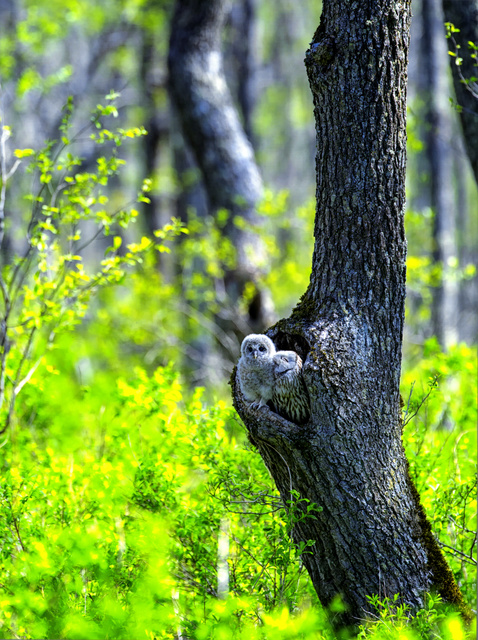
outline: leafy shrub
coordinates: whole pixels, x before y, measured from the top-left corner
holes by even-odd
[[[5,478],[1,517],[2,535],[2,574],[9,578],[2,588],[2,632],[30,637],[143,637],[147,630],[159,637],[168,637],[172,617],[180,625],[207,626],[203,608],[213,616],[223,606],[217,603],[218,540],[227,523],[230,553],[228,590],[235,604],[227,605],[228,615],[256,622],[281,603],[294,610],[305,595],[313,597],[287,536],[285,515],[273,494],[270,478],[255,454],[227,434],[237,418],[222,402],[209,410],[202,402],[200,390],[187,402],[173,368],[159,369],[150,377],[138,369],[134,380],[118,380],[114,408],[106,427],[95,419],[87,402],[76,419],[82,438],[74,448],[68,432],[37,440],[35,431],[26,430],[2,448],[3,467],[10,469]],[[217,494],[226,478],[237,486],[244,475],[250,479],[248,490],[258,492],[265,506],[272,500],[273,512],[249,514],[247,506],[237,505],[234,513]],[[66,415],[69,409],[64,405],[55,409]]]
[[[473,349],[463,344],[450,348],[446,354],[442,352],[434,338],[424,344],[423,355],[416,367],[405,372],[402,381],[402,396],[406,398],[404,440],[412,478],[415,482],[433,529],[454,572],[467,600],[472,602],[476,589],[476,510],[477,506],[476,455],[476,427],[477,405],[476,388],[477,370],[476,355]]]
[[[119,231],[127,229],[138,213],[131,205],[115,207],[107,188],[110,180],[117,175],[124,162],[117,153],[124,141],[146,134],[143,128],[121,129],[106,129],[104,119],[118,116],[114,102],[119,94],[112,93],[106,97],[106,105],[97,105],[88,125],[75,133],[71,133],[72,103],[68,102],[59,130],[59,140],[48,142],[41,150],[15,149],[9,165],[6,149],[11,132],[8,126],[2,128],[0,158],[2,181],[0,204],[0,245],[5,240],[5,233],[13,235],[23,232],[25,238],[15,256],[1,265],[0,280],[2,321],[1,328],[2,355],[0,361],[0,434],[7,430],[14,416],[17,397],[43,363],[42,356],[54,343],[58,334],[74,328],[85,315],[92,293],[103,287],[121,282],[127,268],[141,263],[146,253],[154,248],[163,249],[165,240],[185,230],[177,220],[156,232],[157,242],[145,237],[122,248],[123,240]],[[17,215],[5,215],[9,183],[23,160],[28,160],[27,172],[32,174],[36,190],[33,195],[28,192],[22,203],[12,203]],[[82,170],[83,158],[71,152],[89,129],[91,141],[106,151],[96,158],[95,171]],[[97,240],[106,241],[105,257],[96,268],[88,268],[84,261],[84,252]],[[149,183],[145,181],[136,197],[135,202],[146,202]]]
[[[313,517],[320,505],[301,504],[299,495],[292,494],[287,515],[260,457],[248,447],[238,418],[225,401],[206,401],[206,392],[181,381],[183,353],[210,318],[190,313],[204,291],[211,287],[231,249],[210,220],[198,221],[190,236],[174,248],[185,269],[194,258],[206,260],[203,276],[188,287],[167,280],[155,270],[151,250],[162,249],[184,229],[176,221],[157,232],[156,241],[139,237],[127,244],[123,237],[136,215],[133,207],[108,208],[110,195],[103,191],[122,166],[117,152],[124,140],[143,134],[143,130],[106,130],[102,120],[115,115],[114,95],[93,115],[93,139],[105,152],[98,159],[95,171],[83,171],[80,158],[68,152],[76,137],[70,133],[70,110],[65,113],[59,141],[37,152],[16,150],[17,160],[27,160],[39,186],[25,219],[29,235],[22,254],[2,271],[4,348],[2,352],[3,434],[0,457],[3,473],[0,507],[0,637],[131,638],[334,638],[326,613],[320,606],[300,558],[308,546],[294,547],[288,535],[295,517]],[[436,533],[467,599],[471,601],[475,583],[476,484],[474,475],[476,404],[476,364],[473,352],[461,344],[444,355],[433,340],[426,344],[419,365],[404,371],[402,393],[406,400],[404,440],[412,474]],[[472,634],[432,596],[415,618],[394,599],[382,601],[371,594],[369,619],[363,622],[359,638],[464,638]],[[265,239],[279,268],[264,278],[285,307],[297,298],[293,288],[305,288],[305,271],[296,267],[287,240],[277,247],[271,237]],[[99,265],[87,267],[83,259],[85,224],[91,239],[104,241],[106,252]],[[264,200],[264,220],[279,221],[288,233],[285,193],[279,199]],[[91,294],[101,290],[100,305],[81,331],[73,332],[91,304]],[[123,285],[127,267],[140,265],[128,289]],[[139,202],[146,197],[147,183],[140,189]],[[310,211],[300,213],[309,222]]]
[[[1,538],[1,637],[132,638],[172,638],[177,637],[212,638],[335,638],[287,533],[290,524],[259,456],[246,446],[233,411],[224,403],[206,404],[199,389],[189,398],[172,364],[149,375],[139,368],[118,380],[101,378],[73,394],[53,370],[44,374],[43,389],[29,384],[30,403],[43,405],[42,416],[54,415],[58,427],[41,431],[27,422],[0,450],[4,476],[0,516]],[[447,613],[434,598],[413,620],[393,603],[371,598],[370,619],[360,631],[359,638],[466,638],[468,633],[454,614]],[[412,462],[416,473],[426,467],[436,432],[429,428]],[[439,457],[432,470],[437,479],[446,478],[448,459]],[[454,566],[466,590],[472,586],[474,577],[460,574],[459,564]],[[221,565],[225,558],[228,580],[220,593]],[[428,510],[433,507],[426,483],[421,492]],[[459,513],[460,504],[449,500],[449,513]],[[464,481],[463,450],[457,449]],[[226,542],[228,549],[221,559],[221,546]],[[436,353],[431,360],[436,365],[442,356]],[[60,430],[63,423],[70,423],[70,429]]]

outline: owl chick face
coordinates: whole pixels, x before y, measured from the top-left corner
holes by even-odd
[[[265,334],[249,334],[243,341],[241,345],[241,355],[250,362],[255,361],[259,363],[270,359],[271,357],[276,351],[274,344]]]
[[[292,351],[277,351],[273,357],[274,365],[274,372],[277,378],[292,371],[299,370],[302,368],[302,361],[300,357],[296,352]]]
[[[310,402],[307,390],[302,375],[302,361],[299,355],[293,351],[277,351],[272,358],[274,383],[273,388],[272,403],[277,413],[288,420],[300,424],[304,424],[309,420],[310,414]]]

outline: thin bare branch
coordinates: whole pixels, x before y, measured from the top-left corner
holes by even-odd
[[[30,369],[26,375],[16,386],[14,390],[15,395],[18,396],[18,395],[22,389],[31,379],[40,364],[42,360],[42,358],[41,358],[37,360],[37,361]]]
[[[437,378],[435,377],[431,386],[428,392],[423,397],[419,403],[417,408],[412,414],[407,416],[411,397],[413,390],[414,382],[412,385],[409,398],[406,412],[403,421],[403,426],[406,426],[419,412],[421,408],[430,396],[435,389],[436,385]]]
[[[477,560],[471,556],[466,555],[465,553],[455,548],[440,541],[438,541],[440,547],[443,547],[450,550],[451,551],[453,555],[462,559],[463,561],[473,565],[473,566],[477,566]]]

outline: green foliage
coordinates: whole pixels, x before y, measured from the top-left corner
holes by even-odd
[[[76,41],[87,38],[92,46],[98,36],[106,37],[116,30],[125,29],[126,24],[152,30],[164,29],[165,13],[170,9],[168,0],[155,3],[154,11],[147,0],[106,0],[100,4],[91,1],[61,0],[47,1],[29,0],[23,3],[17,21],[0,39],[0,68],[4,82],[16,78],[18,97],[23,98],[30,92],[49,93],[53,88],[70,80],[79,62],[75,59],[77,51],[68,45],[67,36],[74,32]],[[127,51],[123,46],[123,64],[130,60],[132,51]],[[118,63],[118,50],[112,50],[112,61]],[[110,52],[110,47],[105,47],[103,53],[106,58]],[[56,62],[68,60],[67,64],[57,65]],[[46,74],[45,70],[50,64],[53,68]],[[64,55],[58,56],[59,49]],[[124,46],[124,37],[120,41]]]
[[[98,301],[81,332],[88,336],[88,340],[63,338],[62,350],[74,349],[81,361],[88,362],[87,368],[124,371],[125,361],[145,367],[150,371],[173,360],[188,382],[197,383],[195,376],[200,367],[205,367],[206,393],[212,397],[229,395],[227,382],[239,351],[239,343],[236,335],[226,334],[217,321],[217,316],[235,318],[238,309],[223,295],[218,297],[225,269],[235,266],[235,251],[229,238],[224,236],[223,229],[230,218],[222,211],[215,222],[212,217],[201,218],[191,213],[186,234],[163,242],[158,250],[169,249],[160,255],[161,270],[151,252],[144,257],[139,269],[117,288],[109,288],[100,292]],[[261,281],[277,301],[277,313],[288,314],[308,284],[308,266],[312,249],[312,232],[308,238],[301,233],[301,225],[312,226],[313,212],[310,207],[301,207],[292,221],[288,210],[286,192],[276,195],[268,192],[261,206],[260,230],[270,261],[270,265],[257,261],[258,269],[262,269]],[[203,358],[202,344],[209,341],[220,345],[221,355],[209,365]],[[252,287],[246,287],[238,304],[244,311],[255,292]],[[302,241],[306,247],[297,260],[295,241]],[[275,224],[283,236],[276,239],[272,230]]]
[[[457,614],[449,611],[442,603],[439,597],[428,594],[426,605],[412,620],[410,616],[409,607],[401,602],[397,596],[380,600],[378,596],[369,597],[371,613],[369,620],[361,628],[356,640],[372,639],[377,640],[418,640],[432,638],[441,638],[445,640],[464,640],[473,637],[473,629],[466,629],[462,621]]]
[[[81,387],[65,375],[57,376],[57,367],[67,354],[55,351],[48,356],[50,369],[37,384],[27,385],[19,407],[22,428],[13,432],[0,450],[4,478],[0,508],[1,550],[0,637],[133,638],[173,638],[181,634],[194,638],[295,638],[332,640],[334,636],[298,557],[308,549],[295,549],[287,534],[294,519],[313,516],[320,505],[307,504],[296,493],[291,496],[292,509],[286,515],[259,456],[246,446],[235,413],[223,402],[207,404],[200,389],[187,394],[172,364],[148,375],[140,368],[117,377],[97,375]],[[437,422],[438,394],[447,392],[441,385],[413,420],[414,425],[427,422],[419,448],[408,423],[404,435],[415,478],[421,479],[422,499],[432,517],[444,495],[448,513],[461,523],[463,503],[450,500],[450,469],[446,452],[430,461],[437,437],[447,437]],[[359,633],[359,638],[472,638],[454,613],[446,612],[436,598],[430,598],[426,607],[413,620],[396,599],[380,601],[371,595],[370,617]],[[422,371],[406,374],[406,379],[425,380],[441,368],[461,380],[459,387],[465,396],[474,374],[469,351],[448,358],[431,347]],[[455,483],[466,484],[472,471],[470,443],[463,449],[456,447]],[[225,560],[229,579],[226,598],[217,596],[223,541],[228,544]],[[465,592],[471,594],[475,574],[464,575],[451,555],[452,564]],[[452,416],[463,398],[460,393],[449,409]],[[410,402],[410,414],[419,406],[414,393]],[[436,532],[443,542],[449,534],[438,528]],[[464,531],[457,527],[455,537],[460,541]],[[427,486],[432,473],[434,487]],[[472,409],[462,418],[471,419]],[[433,526],[441,521],[439,512]]]
[[[175,342],[176,290],[150,267],[151,255],[147,253],[140,270],[130,276],[131,288],[103,288],[95,317],[83,328],[63,335],[19,396],[17,426],[0,450],[6,480],[0,522],[4,543],[1,574],[8,577],[1,588],[2,615],[1,637],[133,638],[174,638],[180,634],[194,638],[335,638],[299,558],[308,548],[295,549],[287,535],[294,517],[312,517],[320,505],[305,504],[296,494],[291,496],[293,508],[286,514],[259,456],[244,445],[244,435],[236,417],[224,402],[207,403],[200,389],[190,394],[179,379],[176,364],[146,371],[131,367],[138,357],[125,348],[132,343],[151,350],[151,333],[155,332],[155,348],[164,362],[178,362],[179,344]],[[475,583],[473,568],[457,552],[466,553],[472,562],[473,495],[476,363],[472,351],[463,345],[444,355],[433,340],[426,345],[418,366],[404,373],[402,393],[408,407],[404,439],[413,475],[432,523],[468,601],[472,600]],[[472,638],[453,613],[444,612],[435,599],[411,621],[407,610],[371,595],[370,619],[360,632],[360,638]],[[220,597],[221,547],[226,540],[229,548],[225,556],[229,578],[227,598]],[[425,405],[419,406],[431,381],[433,391]],[[415,390],[407,403],[412,382]]]
[[[315,206],[313,200],[295,208],[292,214],[289,210],[289,194],[286,190],[275,194],[267,189],[264,198],[258,209],[263,221],[262,237],[264,237],[270,266],[265,277],[265,284],[270,290],[277,307],[277,311],[280,316],[287,316],[305,291],[309,283],[310,271],[313,249],[313,230]]]
[[[294,518],[312,517],[320,505],[305,504],[296,494],[291,496],[292,510],[285,512],[259,456],[244,445],[244,435],[236,417],[224,402],[207,403],[201,391],[187,392],[174,365],[132,370],[138,358],[135,347],[155,351],[162,362],[178,362],[182,335],[177,325],[176,289],[154,269],[150,251],[146,253],[140,270],[130,276],[131,289],[106,287],[100,293],[101,304],[85,326],[63,334],[23,389],[17,405],[17,426],[0,450],[5,479],[0,519],[3,543],[1,575],[8,577],[1,585],[2,612],[0,636],[90,638],[174,638],[180,634],[194,638],[334,638],[326,613],[320,606],[299,557],[308,547],[296,549],[287,535]],[[469,554],[474,494],[465,492],[473,483],[472,431],[476,412],[473,388],[476,373],[472,350],[462,346],[445,355],[430,341],[417,368],[404,373],[403,394],[407,400],[411,384],[415,381],[406,419],[418,412],[406,425],[404,438],[413,474],[441,542]],[[411,622],[406,611],[372,597],[371,618],[360,632],[360,638],[466,638],[468,633],[454,614],[445,613],[433,602]],[[474,574],[455,552],[443,547],[466,596],[470,601],[474,586]],[[226,598],[220,597],[219,580],[225,557],[229,579]],[[423,407],[418,407],[429,383],[440,375],[440,383]],[[281,216],[285,206],[270,208],[269,216]],[[221,559],[220,548],[227,540],[229,552]],[[158,234],[163,242],[169,237],[167,228]],[[200,255],[215,256],[203,245]],[[449,459],[454,459],[454,474],[450,474]],[[110,229],[113,249],[117,235]]]
[[[469,41],[466,43],[469,57],[473,65],[477,70],[476,75],[464,78],[460,68],[463,64],[463,60],[461,46],[456,40],[455,35],[460,33],[460,29],[456,27],[450,22],[445,22],[446,36],[450,41],[451,50],[447,52],[455,61],[457,67],[461,82],[465,84],[474,97],[478,97],[474,86],[477,81],[478,71],[478,47],[476,43]],[[462,108],[457,105],[459,112]]]
[[[9,579],[2,587],[2,638],[14,634],[26,637],[142,637],[148,632],[157,637],[171,637],[177,627],[204,629],[221,617],[240,626],[259,622],[267,612],[280,605],[295,609],[304,595],[313,596],[287,536],[288,520],[273,494],[271,481],[257,456],[228,434],[236,431],[235,414],[222,403],[207,409],[198,390],[188,402],[177,376],[171,367],[157,370],[150,378],[140,369],[129,379],[119,379],[106,407],[102,404],[105,390],[93,386],[78,393],[83,409],[81,414],[64,402],[65,389],[51,372],[46,385],[60,384],[58,393],[51,393],[59,424],[73,420],[82,439],[71,439],[71,432],[52,429],[53,436],[33,428],[20,431],[1,450],[4,479],[0,524],[4,541],[1,557],[1,573]],[[227,605],[217,601],[217,547],[225,521],[230,545],[229,566],[231,598]],[[222,491],[224,478],[253,495],[237,503],[234,510],[215,494]],[[44,406],[42,390],[30,388]],[[242,477],[251,478],[247,489],[240,484]],[[55,404],[57,394],[63,402]]]
[[[411,476],[420,494],[423,505],[432,524],[433,532],[437,537],[453,570],[466,599],[470,602],[476,589],[476,528],[477,493],[476,474],[477,441],[476,434],[477,400],[476,395],[477,364],[475,351],[466,345],[459,345],[443,353],[434,338],[425,344],[422,357],[416,367],[405,372],[402,381],[402,395],[405,400],[404,427],[403,439],[410,466]]]
[[[405,224],[407,232],[408,247],[407,264],[407,291],[406,316],[407,330],[423,336],[429,326],[433,299],[434,289],[442,285],[443,281],[460,283],[476,277],[476,266],[470,262],[460,264],[458,258],[451,259],[447,265],[432,259],[433,239],[433,226],[434,212],[429,207],[421,211],[407,210],[405,216]]]
[[[130,205],[113,208],[107,190],[110,180],[117,175],[124,164],[117,151],[124,140],[145,134],[144,128],[106,130],[104,120],[117,114],[114,104],[117,94],[109,94],[106,106],[98,105],[91,117],[91,123],[75,134],[71,133],[72,103],[68,102],[59,130],[59,140],[48,142],[45,147],[35,152],[31,149],[17,149],[12,153],[16,160],[8,167],[7,142],[11,134],[10,128],[4,125],[0,142],[2,150],[1,158],[0,243],[5,232],[18,231],[18,221],[23,221],[24,246],[11,263],[3,264],[0,275],[2,331],[2,353],[0,365],[0,433],[5,432],[13,418],[17,396],[42,364],[44,352],[52,346],[58,334],[75,327],[84,316],[92,293],[103,287],[121,282],[127,269],[142,262],[146,253],[154,249],[164,250],[164,241],[184,230],[179,222],[174,220],[157,233],[158,243],[144,236],[139,242],[130,242],[123,250],[120,230],[126,230],[139,212]],[[28,160],[27,172],[33,175],[36,192],[25,195],[24,215],[18,214],[17,219],[5,215],[9,192],[9,183],[23,160]],[[96,160],[95,171],[81,171],[82,158],[71,151],[80,138],[91,127],[97,131],[91,134],[91,139],[102,147],[106,141],[112,142]],[[93,243],[112,235],[112,240],[105,252],[105,256],[94,269],[84,263],[84,253]],[[134,201],[147,202],[149,185],[146,180]]]

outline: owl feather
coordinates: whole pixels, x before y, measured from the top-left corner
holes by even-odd
[[[308,394],[302,374],[302,361],[299,355],[293,351],[277,351],[272,358],[273,362],[274,382],[273,387],[272,402],[277,413],[283,417],[297,424],[303,424],[308,421],[310,414],[310,402]]]
[[[246,400],[248,401],[251,408],[259,408],[263,406],[272,398],[274,379],[273,369],[274,365],[272,358],[276,352],[273,342],[264,334],[250,334],[243,341],[241,345],[241,356],[238,363],[238,375],[240,388]]]

